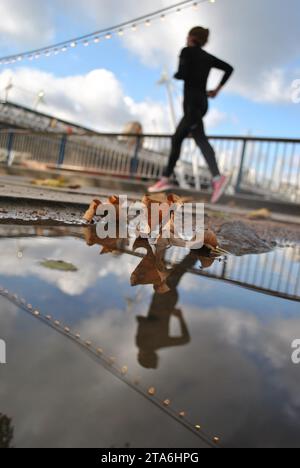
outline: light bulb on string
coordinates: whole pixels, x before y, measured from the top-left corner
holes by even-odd
[[[129,30],[136,31],[139,27],[144,25],[148,27],[152,26],[153,21],[160,20],[163,22],[167,20],[169,14],[182,13],[188,8],[194,8],[195,10],[204,2],[215,4],[217,0],[188,0],[166,8],[162,8],[162,9],[144,16],[144,17],[133,19],[119,26],[111,26],[111,29],[107,28],[107,29],[69,40],[64,44],[54,44],[48,46],[48,50],[45,48],[38,49],[35,51],[26,51],[19,56],[23,59],[31,60],[43,57],[48,56],[48,51],[51,51],[51,55],[57,55],[60,53],[65,52],[70,48],[74,48],[78,45],[83,45],[86,47],[92,43],[97,43],[104,38],[111,39],[113,34],[122,36]],[[0,57],[0,63],[4,64],[6,61],[8,64],[20,61],[17,54],[16,56]]]

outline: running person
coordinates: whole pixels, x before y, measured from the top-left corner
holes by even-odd
[[[211,146],[205,133],[203,118],[208,110],[208,98],[215,98],[229,79],[234,70],[232,66],[208,53],[202,49],[207,43],[209,36],[209,30],[201,27],[195,27],[189,33],[187,41],[187,47],[182,50],[180,57],[179,69],[175,76],[176,79],[184,81],[184,116],[180,123],[172,140],[172,147],[168,165],[165,170],[163,178],[153,186],[148,189],[150,193],[162,192],[171,188],[170,178],[180,157],[180,154],[183,141],[191,134],[199,147],[207,163],[213,178],[213,190],[212,203],[216,203],[223,194],[228,184],[229,179],[220,173],[216,159],[215,152],[212,146]],[[219,85],[215,90],[207,92],[207,81],[212,67],[224,71],[224,75]]]

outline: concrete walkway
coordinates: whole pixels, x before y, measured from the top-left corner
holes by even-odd
[[[26,205],[38,203],[47,206],[61,204],[76,207],[83,209],[95,198],[102,199],[113,194],[126,194],[130,200],[139,200],[146,192],[147,186],[143,183],[108,177],[100,177],[79,173],[53,171],[49,172],[32,171],[27,169],[23,170],[12,168],[9,175],[4,171],[0,172],[0,215],[11,203],[21,205],[21,199]],[[249,197],[233,197],[223,196],[221,204],[213,205],[208,204],[209,194],[183,190],[179,188],[174,190],[178,195],[187,196],[196,201],[205,202],[208,210],[217,213],[246,216],[254,209],[266,208],[270,209],[270,203],[265,201],[253,199],[249,201]],[[56,176],[63,176],[69,185],[80,185],[80,189],[62,188],[51,188],[32,185],[34,179],[50,178]],[[271,220],[283,223],[300,225],[300,213],[299,209],[293,209],[291,214],[272,210]]]

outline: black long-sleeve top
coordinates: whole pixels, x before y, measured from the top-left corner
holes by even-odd
[[[223,86],[228,81],[234,70],[232,66],[225,62],[206,52],[200,47],[186,47],[181,51],[180,58],[179,69],[174,77],[179,80],[183,80],[185,83],[185,91],[192,90],[197,91],[202,94],[206,95],[207,89],[207,83],[210,72],[212,68],[223,70],[225,72],[222,80],[220,84]]]

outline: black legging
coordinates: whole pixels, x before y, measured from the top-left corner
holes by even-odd
[[[177,128],[176,132],[172,139],[172,147],[168,165],[164,172],[164,177],[170,177],[173,173],[178,160],[179,161],[182,144],[185,138],[192,134],[193,138],[200,149],[207,163],[213,177],[219,176],[220,172],[217,163],[214,149],[209,142],[205,132],[203,118],[207,112],[208,108],[208,101],[207,96],[195,99],[194,98],[190,105],[186,100],[184,104],[184,116]]]

